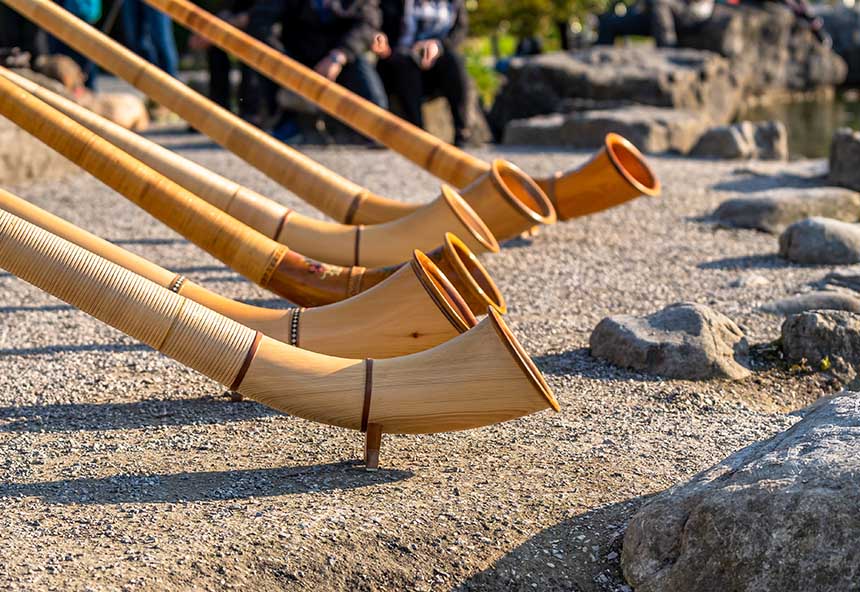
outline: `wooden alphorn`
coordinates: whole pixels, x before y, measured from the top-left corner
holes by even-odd
[[[122,248],[96,236],[0,188],[0,208],[22,219],[194,301],[276,340],[316,352],[343,357],[363,357],[384,358],[404,355],[424,350],[449,340],[478,323],[474,315],[442,272],[424,255],[416,252],[412,261],[372,289],[338,303],[314,308],[277,310],[245,304],[221,296]]]
[[[469,206],[449,189],[445,188],[440,198],[406,216],[390,223],[363,227],[316,220],[293,211],[289,208],[219,175],[47,89],[32,81],[0,66],[0,74],[82,125],[199,197],[261,233],[314,259],[337,265],[385,266],[409,260],[414,249],[429,251],[439,246],[445,233],[449,231],[463,237],[474,253],[498,252],[499,246],[494,236]]]
[[[485,162],[450,144],[331,81],[187,0],[145,0],[152,6],[168,14],[175,20],[278,83],[293,91],[356,130],[399,153],[440,179],[462,190],[465,197],[488,223],[499,238],[508,238],[490,222],[489,214],[470,198],[470,187],[492,172],[492,164]],[[658,195],[660,184],[640,153],[631,143],[613,134],[596,158],[597,162],[537,181],[555,206],[559,219],[564,220],[612,207],[639,195]]]
[[[560,409],[540,372],[494,310],[475,328],[435,348],[406,356],[380,360],[331,357],[290,346],[266,336],[60,238],[5,211],[0,211],[0,267],[227,387],[275,409],[316,422],[369,432],[371,461],[381,433],[425,433],[470,429],[512,419],[545,409]]]
[[[384,198],[337,175],[209,100],[85,23],[49,0],[1,0],[6,4],[68,45],[134,86],[153,99],[176,113],[197,129],[321,211],[348,224],[374,224],[388,222],[412,213],[421,206]],[[544,193],[532,180],[515,166],[499,161],[498,166],[488,168],[489,172],[469,188],[464,197],[498,239],[508,239],[537,224],[555,222],[556,216],[553,207]]]
[[[180,234],[252,281],[302,306],[317,306],[342,300],[374,286],[394,273],[398,266],[369,269],[360,266],[342,267],[318,262],[292,251],[248,227],[189,192],[48,105],[0,75],[0,113],[98,178]],[[473,289],[473,277],[463,281],[454,276],[455,285],[462,285],[466,294]],[[442,247],[436,257],[451,256],[451,250]],[[456,194],[451,191],[449,196],[456,204]]]

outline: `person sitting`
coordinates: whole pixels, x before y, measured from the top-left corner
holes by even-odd
[[[266,41],[276,23],[281,26],[280,40],[283,50],[288,56],[305,65],[310,67],[323,76],[340,84],[383,108],[387,108],[387,97],[379,77],[365,55],[382,20],[378,0],[260,0],[250,9],[248,33],[257,38]]]
[[[685,33],[693,32],[711,17],[714,7],[714,0],[640,0],[620,15],[613,9],[599,17],[598,45],[613,45],[616,37],[634,35],[654,37],[657,47],[675,47],[678,43],[678,32]]]
[[[374,40],[372,48],[379,58],[377,68],[389,93],[400,101],[405,120],[423,128],[422,103],[428,95],[438,93],[445,97],[449,105],[455,130],[454,144],[461,147],[468,139],[467,105],[468,77],[464,60],[458,49],[467,36],[468,18],[464,0],[382,0],[383,24],[381,32]]]

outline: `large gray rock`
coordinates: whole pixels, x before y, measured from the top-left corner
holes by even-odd
[[[848,70],[845,84],[851,86],[860,86],[860,12],[846,7],[841,3],[835,5],[821,4],[813,4],[816,14],[822,18],[826,30],[832,37],[834,50],[846,62]]]
[[[524,144],[546,146],[562,146],[580,148],[598,148],[603,145],[606,134],[610,132],[618,133],[631,141],[641,150],[648,153],[660,153],[670,151],[685,153],[691,149],[708,125],[698,114],[689,111],[643,106],[628,106],[615,109],[598,110],[539,116],[526,119],[511,121],[505,129],[503,143],[510,145]]]
[[[625,577],[637,592],[715,591],[840,592],[857,589],[860,576],[860,495],[857,479],[860,469],[860,393],[846,392],[817,402],[805,411],[803,419],[786,431],[767,440],[750,445],[692,478],[689,482],[666,491],[647,502],[631,519],[623,541],[622,566]]]
[[[633,104],[684,110],[696,113],[712,125],[730,121],[739,106],[741,92],[726,60],[712,53],[686,49],[662,49],[643,47],[597,47],[573,52],[557,52],[511,60],[506,82],[496,98],[489,116],[491,126],[499,134],[511,120],[567,111],[602,110]]]
[[[766,95],[774,92],[801,91],[839,85],[844,81],[848,70],[845,63],[835,52],[819,43],[806,24],[798,20],[788,7],[773,2],[734,6],[717,4],[711,19],[691,34],[679,36],[679,45],[714,51],[728,59],[746,95]]]
[[[702,379],[719,378],[740,379],[748,376],[748,344],[740,328],[725,316],[705,306],[689,303],[676,303],[652,315],[641,317],[622,315],[605,318],[595,328],[590,338],[591,354],[621,367],[627,367],[666,377],[686,379]]]
[[[789,260],[800,263],[817,264],[850,264],[860,262],[860,225],[819,217],[813,217],[795,223],[789,226],[779,237],[779,254]]]
[[[851,293],[833,290],[820,290],[779,299],[766,304],[761,307],[762,311],[774,314],[786,316],[814,310],[836,310],[860,313],[860,298]]]
[[[856,375],[856,368],[860,360],[860,315],[845,311],[827,310],[823,311],[810,311],[788,317],[784,322],[781,329],[783,354],[786,360],[797,363],[804,361],[814,368],[823,368],[829,365],[831,371],[838,376],[849,379]]]
[[[728,159],[743,159],[784,160],[788,158],[788,133],[783,123],[776,121],[754,123],[747,121],[734,124],[714,127],[705,132],[691,151],[692,155],[702,157]]]
[[[781,232],[792,223],[811,217],[817,216],[852,222],[860,221],[860,193],[837,187],[818,187],[805,189],[785,188],[772,190],[761,196],[735,198],[724,201],[714,212],[713,217],[718,224],[729,227],[750,228],[773,233]]]
[[[860,190],[860,132],[856,132],[849,128],[841,128],[835,132],[832,140],[829,161],[829,174],[828,178],[831,183],[855,190]]]

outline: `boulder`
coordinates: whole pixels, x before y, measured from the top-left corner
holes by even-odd
[[[503,143],[510,145],[523,144],[547,146],[559,146],[594,149],[603,146],[606,133],[616,132],[633,142],[639,149],[647,153],[660,153],[670,151],[687,153],[707,126],[697,114],[689,111],[643,106],[628,106],[609,110],[599,110],[540,116],[510,122],[505,130]]]
[[[814,216],[830,218],[847,222],[857,222],[860,218],[860,193],[837,187],[818,187],[805,189],[785,188],[770,190],[764,195],[729,199],[720,204],[713,214],[715,221],[722,226],[755,229],[773,233],[781,232],[792,223]]]
[[[730,122],[739,105],[741,91],[726,60],[712,53],[680,48],[636,47],[598,47],[570,52],[558,52],[511,59],[506,81],[496,98],[489,115],[490,125],[499,136],[509,121],[565,111],[602,110],[633,104],[682,110],[695,113],[712,125]]]
[[[714,127],[706,131],[690,153],[695,156],[711,158],[735,159],[787,160],[788,156],[788,133],[783,123],[776,121],[754,123],[747,121],[734,124]]]
[[[860,488],[856,485],[860,467],[860,393],[846,392],[821,400],[805,410],[799,423],[767,440],[752,444],[682,484],[650,499],[632,518],[625,533],[621,557],[624,576],[636,592],[721,591],[839,592],[856,589],[860,576]]]
[[[676,303],[652,315],[641,317],[622,315],[605,318],[595,328],[590,338],[591,354],[618,366],[631,368],[666,377],[697,380],[716,378],[740,379],[748,376],[748,344],[740,328],[725,316],[707,307],[691,303]]]
[[[785,316],[797,314],[808,311],[819,310],[836,310],[860,313],[860,298],[853,294],[834,290],[822,290],[792,296],[773,301],[762,306],[760,310],[773,314]]]
[[[849,128],[841,128],[835,132],[832,140],[829,159],[829,170],[828,181],[834,184],[856,190],[860,190],[860,132],[856,132]]]
[[[679,45],[716,52],[730,61],[733,72],[737,77],[745,95],[762,96],[773,92],[802,91],[839,85],[845,80],[847,69],[845,62],[834,52],[820,43],[804,22],[797,19],[789,8],[781,4],[770,2],[736,5],[716,4],[711,18],[695,31],[679,35]]]
[[[813,217],[795,223],[789,226],[779,237],[779,255],[791,261],[812,264],[850,264],[860,262],[860,225],[819,217]]]
[[[828,365],[834,374],[846,379],[852,379],[856,374],[856,367],[860,360],[860,315],[847,311],[825,310],[804,312],[788,317],[784,322],[781,329],[783,354],[786,360],[796,363],[804,362],[814,368],[823,368]]]
[[[128,129],[136,131],[142,131],[148,128],[150,121],[148,110],[142,98],[132,93],[89,93],[79,98],[79,102],[84,106],[111,121]]]
[[[825,29],[831,36],[833,41],[833,50],[847,63],[847,76],[844,83],[850,86],[860,86],[860,13],[856,10],[848,8],[841,3],[835,5],[821,4],[813,4],[814,11],[823,21]]]

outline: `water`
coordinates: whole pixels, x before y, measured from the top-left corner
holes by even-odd
[[[849,127],[860,130],[860,100],[849,100],[843,95],[831,100],[821,100],[801,101],[783,104],[753,107],[742,113],[738,118],[752,121],[775,120],[782,121],[788,129],[790,158],[794,159],[801,158],[819,158],[828,156],[832,137],[835,130],[841,127]]]

